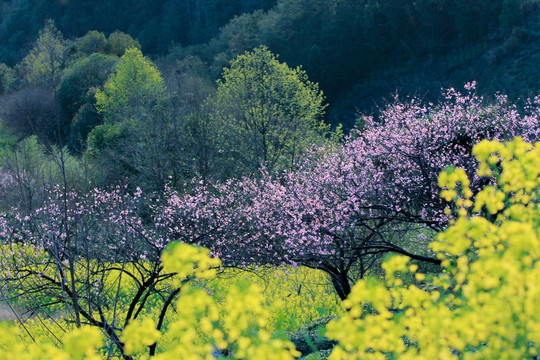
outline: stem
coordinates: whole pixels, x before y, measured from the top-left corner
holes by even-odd
[[[160,314],[157,326],[157,330],[161,330],[167,310],[170,305],[174,299],[180,292],[181,288],[178,288],[171,293],[164,304]],[[149,347],[149,354],[150,356],[154,356],[156,351],[157,343],[158,342],[156,342]]]

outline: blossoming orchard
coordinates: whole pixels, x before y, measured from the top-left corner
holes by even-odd
[[[537,311],[540,307],[540,292],[537,284],[540,260],[540,96],[519,107],[500,95],[489,101],[475,94],[475,83],[469,83],[463,93],[449,88],[439,104],[424,103],[417,98],[396,99],[376,117],[361,117],[358,127],[341,141],[309,148],[293,168],[262,170],[257,174],[221,181],[194,180],[181,187],[170,184],[158,193],[144,193],[139,187],[121,186],[79,191],[62,184],[48,187],[42,202],[33,208],[13,208],[0,214],[0,297],[17,315],[17,325],[1,326],[0,354],[7,360],[13,351],[28,353],[28,359],[53,358],[93,359],[119,357],[126,359],[205,359],[218,358],[259,359],[294,359],[302,355],[284,332],[279,332],[279,306],[287,307],[288,293],[279,301],[266,301],[261,286],[243,284],[216,292],[210,287],[232,268],[254,273],[269,268],[308,268],[324,273],[342,309],[327,325],[326,335],[332,342],[331,359],[425,359],[536,358],[540,345]],[[19,174],[4,173],[0,193],[9,192]],[[22,350],[14,333],[32,344]],[[306,286],[299,285],[296,295],[307,294]]]
[[[439,197],[438,174],[449,166],[463,168],[472,180],[471,191],[476,192],[486,182],[475,175],[476,162],[471,152],[472,147],[482,139],[507,140],[519,135],[528,141],[540,139],[539,102],[531,104],[522,115],[501,96],[494,105],[484,106],[483,99],[469,92],[465,95],[449,89],[445,102],[439,105],[421,105],[416,98],[404,103],[398,100],[381,113],[380,119],[364,118],[364,129],[352,133],[343,144],[314,149],[296,169],[277,176],[266,173],[260,179],[246,178],[212,186],[200,186],[188,195],[170,191],[166,193],[166,204],[159,209],[156,224],[171,238],[208,247],[228,265],[245,266],[252,264],[280,264],[303,265],[323,270],[329,274],[339,296],[344,299],[350,291],[350,284],[360,277],[385,253],[392,252],[403,254],[423,262],[439,264],[439,260],[431,255],[426,246],[436,232],[444,229],[455,213],[450,212],[447,202]],[[467,90],[473,90],[474,84],[467,84]]]

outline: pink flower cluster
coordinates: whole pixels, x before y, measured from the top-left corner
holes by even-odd
[[[463,167],[473,181],[472,190],[480,188],[484,184],[474,173],[477,164],[471,154],[472,147],[482,139],[506,140],[520,135],[530,142],[540,139],[540,97],[532,100],[520,111],[503,96],[498,96],[491,104],[474,94],[474,83],[466,85],[466,93],[462,94],[453,89],[445,91],[445,101],[439,104],[423,104],[415,98],[403,102],[398,98],[380,114],[380,118],[365,117],[363,130],[355,130],[341,143],[312,149],[296,169],[279,174],[264,173],[258,178],[246,178],[208,185],[195,183],[191,190],[180,192],[167,187],[162,197],[142,203],[140,191],[130,195],[124,187],[107,191],[96,189],[89,194],[64,193],[58,188],[52,189],[48,202],[27,220],[15,215],[0,217],[0,235],[3,241],[26,242],[55,253],[69,252],[73,244],[83,244],[84,252],[115,262],[121,254],[129,254],[130,259],[159,260],[159,253],[169,241],[178,240],[207,247],[228,266],[246,266],[252,264],[301,264],[327,271],[340,292],[346,295],[352,273],[363,275],[382,253],[396,252],[434,263],[439,261],[417,253],[402,241],[414,231],[420,242],[426,243],[427,229],[438,231],[446,226],[449,217],[443,213],[446,205],[440,198],[437,183],[438,174],[448,166]]]
[[[241,264],[257,262],[274,263],[317,263],[328,257],[335,261],[344,261],[348,258],[355,259],[365,252],[393,250],[397,244],[393,236],[409,224],[422,224],[438,230],[444,227],[448,219],[443,211],[446,205],[439,197],[437,182],[438,174],[448,166],[456,166],[466,169],[478,188],[482,182],[474,174],[476,164],[471,154],[472,147],[484,138],[502,140],[521,135],[530,142],[540,138],[539,99],[529,102],[526,114],[522,115],[515,106],[509,104],[504,96],[498,96],[494,103],[487,105],[484,99],[474,94],[474,82],[466,85],[466,95],[451,89],[445,92],[446,101],[438,105],[430,104],[425,105],[413,98],[405,103],[396,98],[393,104],[383,110],[378,121],[368,116],[363,119],[365,126],[362,131],[356,130],[342,144],[314,149],[296,170],[279,175],[265,174],[260,179],[246,178],[208,187],[200,186],[184,196],[168,189],[165,203],[155,210],[160,214],[155,222],[168,238],[176,238],[210,247],[226,262]]]

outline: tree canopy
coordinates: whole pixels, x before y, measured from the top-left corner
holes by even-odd
[[[224,69],[222,79],[218,81],[218,85],[214,103],[215,115],[221,127],[222,136],[227,147],[225,150],[246,168],[252,171],[257,169],[262,165],[272,168],[279,165],[291,167],[295,165],[300,154],[308,147],[314,144],[322,144],[330,130],[322,119],[325,107],[323,94],[315,83],[309,81],[305,72],[299,68],[293,69],[281,62],[265,47],[260,47],[239,56],[231,62],[229,67]]]
[[[22,67],[25,79],[31,86],[41,86],[53,88],[58,84],[62,70],[65,65],[67,58],[67,44],[62,35],[57,29],[52,21],[48,21],[45,26],[44,29],[40,31],[39,36],[30,52],[22,61]]]
[[[112,122],[132,119],[139,117],[141,112],[147,112],[160,105],[164,98],[165,94],[165,86],[160,72],[150,60],[143,56],[142,52],[136,48],[129,48],[118,62],[103,89],[98,89],[95,95],[96,99],[96,107],[100,112],[104,114],[106,121]]]
[[[92,88],[96,88],[104,84],[111,72],[113,67],[117,63],[117,58],[113,56],[107,56],[99,53],[95,53],[78,61],[65,70],[57,90],[59,104],[65,114],[71,119],[84,103],[88,102],[86,98],[89,90]]]

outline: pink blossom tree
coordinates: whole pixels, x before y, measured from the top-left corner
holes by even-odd
[[[52,190],[45,204],[29,214],[13,211],[0,216],[2,283],[24,290],[26,296],[35,297],[44,294],[73,313],[73,321],[78,325],[85,322],[104,328],[113,347],[124,348],[117,334],[128,321],[144,311],[153,296],[161,298],[160,320],[179,290],[170,287],[167,281],[171,274],[163,273],[160,258],[161,251],[172,239],[207,247],[228,266],[245,266],[261,264],[281,264],[304,265],[327,272],[339,296],[344,299],[350,291],[350,283],[361,276],[387,252],[401,253],[419,261],[438,264],[422,247],[432,233],[445,227],[452,214],[445,212],[446,204],[439,198],[437,175],[449,165],[467,170],[474,191],[482,185],[473,172],[476,165],[470,153],[473,145],[484,138],[502,140],[520,135],[530,142],[540,138],[540,98],[531,100],[521,112],[501,95],[491,104],[474,94],[471,83],[465,95],[450,89],[441,105],[423,104],[415,98],[405,102],[397,100],[381,112],[380,119],[364,118],[364,128],[353,132],[343,143],[313,149],[294,169],[277,174],[263,173],[261,177],[239,179],[216,184],[196,184],[181,192],[166,188],[164,197],[142,207],[140,191],[130,195],[124,187],[106,191],[97,189],[83,196],[60,187]],[[124,300],[120,295],[122,277],[134,283],[133,290]],[[126,301],[127,312],[104,311],[120,301]]]
[[[367,151],[385,180],[377,185],[385,187],[385,207],[400,216],[425,222],[437,231],[446,226],[447,218],[444,213],[447,204],[440,199],[437,179],[440,172],[449,166],[459,167],[464,169],[473,181],[473,190],[481,187],[480,181],[474,172],[477,164],[471,153],[472,146],[484,139],[507,140],[520,135],[527,141],[533,142],[540,138],[540,97],[529,101],[521,113],[516,106],[509,103],[506,96],[497,95],[493,101],[489,102],[474,93],[475,83],[465,84],[466,93],[462,94],[454,89],[446,90],[443,94],[446,100],[438,104],[424,104],[416,98],[404,102],[396,97],[395,102],[382,111],[378,120],[368,117],[362,117],[365,127],[363,131],[358,131],[348,143],[354,143],[356,137],[367,144]]]
[[[16,209],[0,215],[0,279],[2,300],[10,302],[15,301],[24,304],[30,314],[37,314],[38,318],[47,317],[43,323],[58,328],[49,335],[54,336],[58,329],[65,329],[65,324],[59,323],[55,315],[65,313],[65,320],[78,326],[84,324],[99,327],[108,338],[109,354],[124,354],[124,346],[119,335],[128,323],[152,309],[158,313],[158,330],[163,324],[164,316],[180,289],[171,285],[172,274],[164,272],[160,257],[166,242],[152,231],[153,227],[143,221],[141,214],[143,209],[140,189],[133,194],[128,193],[125,187],[117,187],[108,191],[96,189],[82,195],[74,191],[67,191],[61,185],[48,190],[48,197],[42,206],[30,212],[20,212]]]
[[[344,299],[349,294],[351,282],[360,277],[385,253],[396,252],[424,262],[439,264],[423,247],[430,241],[429,236],[444,228],[453,215],[445,212],[446,203],[440,199],[437,181],[439,173],[449,166],[464,168],[473,180],[472,189],[479,189],[482,185],[474,173],[476,164],[470,152],[474,144],[485,138],[502,140],[521,135],[530,142],[539,138],[540,98],[529,102],[523,113],[500,95],[492,105],[473,93],[474,84],[467,84],[465,96],[451,88],[445,93],[447,99],[439,105],[423,104],[414,98],[404,103],[398,99],[382,111],[378,120],[368,117],[363,118],[365,128],[353,131],[343,144],[314,149],[294,171],[288,171],[276,176],[265,174],[260,178],[245,178],[208,187],[196,187],[191,193],[182,195],[170,190],[165,197],[165,202],[154,208],[158,230],[166,238],[176,238],[208,247],[229,266],[246,266],[252,264],[299,264],[327,271],[339,296]],[[410,238],[415,238],[416,246],[410,245]]]

